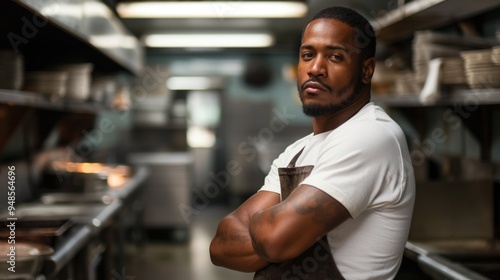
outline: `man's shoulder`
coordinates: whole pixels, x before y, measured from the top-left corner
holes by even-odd
[[[394,122],[394,120],[387,114],[383,108],[377,105],[372,102],[369,102],[353,116],[352,121],[353,119],[353,123],[359,121],[375,121],[390,122]]]
[[[406,143],[405,137],[401,127],[378,106],[373,106],[368,110],[364,110],[361,115],[344,125],[337,131],[328,136],[328,140],[329,146],[346,148],[347,146],[359,149],[365,149],[370,150],[374,149],[381,150],[396,148]]]
[[[401,134],[402,130],[400,126],[380,107],[371,103],[369,103],[353,117],[351,121],[346,122],[342,132],[349,134],[353,134],[356,136],[373,136],[378,135],[385,136],[390,136],[394,134]]]
[[[310,139],[313,135],[314,134],[310,133],[294,141],[294,142],[287,146],[286,150],[284,151],[296,150],[297,148],[301,149],[303,147],[308,143]]]

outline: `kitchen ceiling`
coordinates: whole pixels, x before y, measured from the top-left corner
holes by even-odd
[[[349,7],[355,9],[368,18],[371,19],[396,6],[398,0],[384,0],[378,1],[370,0],[307,0],[302,2],[306,2],[308,9],[307,14],[302,18],[226,18],[222,17],[212,18],[156,18],[142,19],[122,18],[123,22],[128,29],[136,36],[140,38],[148,34],[157,33],[170,33],[219,32],[241,33],[258,32],[267,32],[275,35],[275,44],[267,50],[294,51],[299,43],[302,30],[308,20],[313,14],[322,9],[329,6],[339,5]],[[111,5],[117,7],[120,3],[131,2],[129,1],[115,0]],[[232,9],[229,3],[225,9]],[[230,1],[220,1],[224,3]],[[237,3],[242,1],[234,1]]]

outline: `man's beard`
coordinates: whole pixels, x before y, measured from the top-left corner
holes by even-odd
[[[307,105],[303,104],[302,108],[305,115],[312,117],[316,117],[330,114],[338,112],[350,106],[357,98],[361,93],[360,89],[361,87],[359,83],[353,88],[352,94],[345,100],[337,104],[324,105],[314,104]],[[346,93],[345,89],[336,94],[340,97]],[[302,102],[301,94],[299,90],[299,96]]]

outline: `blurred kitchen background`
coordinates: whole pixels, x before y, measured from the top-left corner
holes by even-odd
[[[234,272],[211,265],[207,249],[219,220],[260,188],[273,159],[290,143],[311,132],[310,119],[302,114],[296,87],[296,69],[301,33],[309,18],[320,9],[337,4],[353,8],[368,18],[376,30],[378,42],[376,71],[373,80],[372,101],[385,108],[404,130],[408,140],[417,181],[417,197],[413,222],[398,279],[500,279],[500,0],[397,0],[209,1],[34,0],[0,1],[0,153],[1,279],[177,279],[181,280],[252,279],[252,274]],[[8,272],[8,241],[15,238],[17,246],[17,273]],[[15,221],[15,231],[7,226]]]

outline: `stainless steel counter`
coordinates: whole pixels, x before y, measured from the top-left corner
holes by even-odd
[[[91,238],[92,234],[92,229],[90,225],[76,225],[72,230],[71,234],[66,237],[59,245],[56,249],[54,253],[45,261],[43,268],[43,274],[46,275],[46,278],[50,279],[52,275],[56,274],[72,260],[78,252],[80,250],[88,243]]]
[[[471,240],[470,242],[462,241],[453,242],[449,241],[444,243],[455,244],[451,246],[444,246],[434,242],[417,242],[407,241],[405,249],[405,256],[418,264],[423,271],[434,279],[458,279],[481,280],[492,279],[478,271],[476,271],[467,266],[461,259],[465,259],[474,260],[475,263],[498,259],[500,255],[500,249],[498,241],[486,246],[484,242]],[[490,270],[489,273],[496,273]]]
[[[20,204],[16,207],[15,216],[19,221],[24,220],[69,220],[74,223],[66,235],[60,239],[54,247],[55,252],[45,261],[43,268],[43,274],[47,279],[51,279],[55,275],[71,261],[94,237],[98,236],[103,229],[110,225],[124,205],[123,201],[140,188],[142,183],[148,177],[148,169],[144,167],[136,168],[132,177],[121,187],[110,189],[106,194],[113,198],[106,203],[95,201],[91,202],[87,201],[81,202],[73,201],[48,204],[43,202],[27,203]],[[5,220],[9,217],[7,212],[1,212],[0,218]]]

